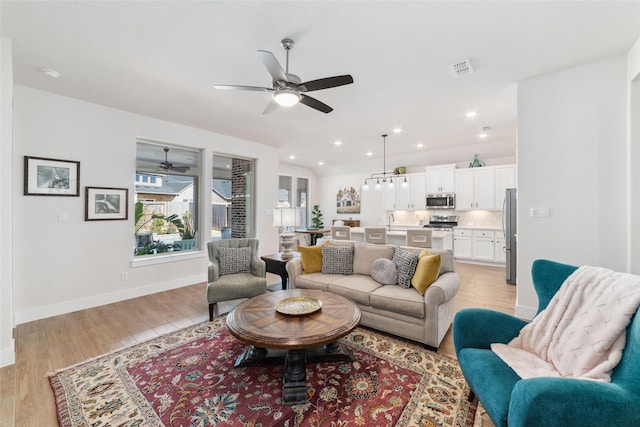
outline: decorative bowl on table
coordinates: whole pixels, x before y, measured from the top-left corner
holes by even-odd
[[[304,296],[293,297],[285,298],[275,303],[274,307],[277,312],[288,315],[305,315],[313,313],[319,310],[322,306],[322,301],[315,298]]]

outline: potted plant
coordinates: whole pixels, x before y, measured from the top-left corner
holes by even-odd
[[[319,205],[315,205],[313,206],[312,215],[312,227],[318,229],[319,229],[323,228],[324,224],[323,223],[323,215],[319,207]]]
[[[179,228],[179,232],[181,237],[181,240],[174,242],[174,250],[181,250],[196,249],[197,245],[196,232],[193,227],[192,217],[190,211],[185,211],[182,217],[182,228]]]
[[[176,228],[181,235],[184,229],[184,225],[181,219],[175,214],[167,216],[156,213],[151,214],[150,217],[145,219],[144,207],[142,202],[136,202],[135,207],[135,246],[134,255],[143,255],[168,251],[171,245],[160,242],[154,242],[152,238],[153,232],[140,232],[145,226],[151,222],[157,228],[163,228],[165,222]]]

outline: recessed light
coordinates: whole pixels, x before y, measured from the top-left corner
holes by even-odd
[[[465,115],[467,118],[471,118],[476,116],[477,114],[478,113],[474,111],[470,111],[465,114]]]
[[[397,134],[402,132],[402,129],[399,127],[397,127],[393,129],[393,132]]]
[[[319,161],[318,164],[319,166],[323,166],[324,164],[324,162],[323,161]]]
[[[339,140],[337,140],[333,143],[337,146],[339,146],[343,143]]]
[[[369,152],[366,153],[367,156],[372,156],[373,154],[373,153],[369,151]]]
[[[294,160],[296,157],[294,155],[290,155],[289,158],[290,160]]]
[[[478,135],[479,137],[485,139],[483,138],[487,138],[488,134],[486,133],[482,133]]]
[[[58,71],[51,69],[46,68],[42,68],[41,71],[44,75],[51,78],[56,79],[60,76],[60,73]]]
[[[424,144],[423,143],[419,143],[415,146],[418,148],[423,148],[424,146]]]

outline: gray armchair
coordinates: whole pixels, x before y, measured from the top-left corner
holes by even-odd
[[[207,295],[209,306],[209,316],[212,321],[218,302],[244,298],[248,298],[262,294],[266,292],[266,263],[258,257],[259,240],[254,238],[243,238],[241,239],[230,239],[211,241],[207,243],[209,259]],[[225,274],[225,270],[232,271],[244,263],[238,258],[230,261],[237,262],[232,268],[221,263],[221,248],[234,249],[249,247],[251,251],[250,257],[245,266],[247,271]],[[224,253],[222,258],[230,256]]]

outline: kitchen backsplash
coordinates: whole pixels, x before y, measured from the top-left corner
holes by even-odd
[[[394,211],[393,214],[394,217],[393,224],[400,225],[416,225],[428,223],[430,215],[458,215],[458,225],[463,226],[470,226],[496,228],[502,228],[502,211],[488,211],[480,210],[470,211],[436,210],[420,210],[418,211]]]

